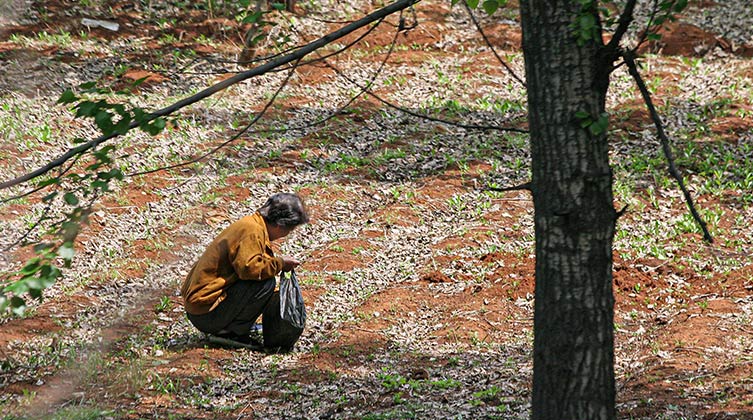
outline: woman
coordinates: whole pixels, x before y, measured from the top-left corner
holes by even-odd
[[[182,285],[181,292],[188,318],[198,330],[243,345],[252,345],[252,340],[249,334],[259,316],[263,315],[263,347],[268,350],[291,350],[303,330],[297,329],[280,320],[279,295],[275,290],[275,277],[282,271],[290,271],[300,264],[295,259],[285,256],[275,256],[270,242],[285,237],[298,226],[309,222],[307,211],[299,196],[288,193],[279,193],[270,197],[258,211],[233,223],[215,238],[192,268]]]

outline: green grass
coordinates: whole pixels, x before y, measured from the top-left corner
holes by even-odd
[[[24,35],[12,34],[9,39],[10,42],[17,44],[23,47],[31,47],[36,45],[51,46],[62,48],[69,48],[72,44],[72,37],[70,33],[65,31],[61,31],[57,33],[49,33],[44,31],[36,34],[36,37],[29,37]]]

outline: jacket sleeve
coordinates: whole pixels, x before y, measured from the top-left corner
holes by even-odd
[[[274,256],[266,252],[266,247],[263,238],[256,235],[249,235],[240,241],[238,248],[232,263],[235,271],[239,279],[244,280],[266,280],[274,277],[282,270],[283,264],[282,258]]]

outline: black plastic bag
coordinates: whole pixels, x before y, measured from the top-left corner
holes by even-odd
[[[280,300],[280,315],[282,320],[286,321],[296,328],[303,329],[306,321],[306,311],[304,302],[300,287],[296,278],[295,271],[291,271],[287,277],[283,271],[280,275],[280,286],[279,290]]]

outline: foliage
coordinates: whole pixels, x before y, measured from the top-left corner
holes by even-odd
[[[588,112],[584,111],[580,111],[576,113],[576,117],[578,118],[581,128],[587,128],[592,135],[597,136],[602,134],[606,132],[608,127],[608,113],[601,113],[598,118],[593,118]]]
[[[44,232],[49,238],[32,246],[35,254],[19,271],[5,276],[0,284],[0,313],[10,310],[21,317],[26,310],[26,295],[41,302],[43,290],[55,283],[62,273],[61,268],[70,268],[74,255],[74,244],[82,225],[86,222],[96,199],[110,190],[110,182],[124,179],[123,171],[116,166],[111,156],[116,147],[109,145],[90,151],[91,162],[80,172],[68,172],[71,168],[38,183],[36,188],[50,188],[54,191],[41,198],[47,209],[31,229],[43,223],[49,224]],[[128,108],[125,104],[118,102],[109,102],[104,95],[128,95],[130,91],[125,90],[114,92],[108,88],[99,88],[92,82],[79,86],[79,93],[67,88],[57,102],[66,105],[73,104],[76,118],[91,118],[104,137],[116,134],[123,134],[133,127],[138,127],[152,136],[159,134],[165,127],[165,121],[162,117],[155,118],[139,107]],[[61,217],[49,216],[51,208],[66,208]],[[77,138],[75,144],[83,143],[85,139]],[[146,79],[135,81],[136,87]]]

